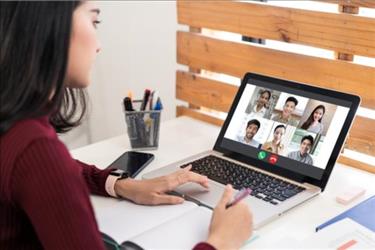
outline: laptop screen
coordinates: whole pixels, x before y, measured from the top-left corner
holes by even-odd
[[[220,147],[239,154],[265,162],[276,168],[282,168],[304,176],[310,177],[318,180],[322,178],[345,122],[348,116],[352,102],[327,95],[323,91],[312,91],[299,87],[297,83],[289,84],[281,84],[274,81],[267,81],[249,77],[241,88],[242,93],[234,104],[234,110],[226,123],[226,129],[220,142]]]

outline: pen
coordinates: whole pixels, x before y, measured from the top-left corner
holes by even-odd
[[[152,110],[155,110],[156,104],[159,97],[159,93],[156,89],[153,93],[153,97]]]
[[[160,97],[158,97],[158,98],[155,105],[154,110],[162,110],[163,109],[163,105],[162,105]]]
[[[236,195],[233,200],[233,201],[226,205],[226,208],[228,208],[235,205],[236,204],[246,197],[251,194],[252,190],[249,188],[244,188],[240,190]]]
[[[141,111],[144,111],[147,105],[148,100],[150,95],[150,91],[149,89],[145,89],[143,100],[142,99]]]
[[[149,110],[152,110],[153,108],[154,99],[154,95],[155,91],[152,91],[149,98]]]

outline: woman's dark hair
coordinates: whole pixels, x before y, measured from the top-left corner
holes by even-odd
[[[303,124],[301,127],[303,129],[307,130],[310,126],[313,123],[314,119],[313,117],[315,112],[317,111],[315,110],[322,109],[323,111],[323,115],[325,114],[325,106],[323,105],[318,105],[312,112],[308,118]],[[319,120],[319,123],[321,123],[323,116],[322,116]]]
[[[53,2],[42,1],[38,2],[0,2],[0,73],[1,77],[0,94],[0,135],[6,133],[12,126],[16,122],[23,119],[38,117],[49,114],[51,123],[57,132],[63,133],[80,124],[86,110],[85,94],[83,90],[66,87],[66,76],[73,15],[74,10],[81,3],[75,1]]]
[[[274,130],[274,134],[275,132],[278,128],[284,128],[285,131],[286,129],[285,125],[280,124],[276,126]]]

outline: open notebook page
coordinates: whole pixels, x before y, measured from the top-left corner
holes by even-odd
[[[110,236],[120,244],[125,241],[130,239],[142,233],[168,221],[178,217],[185,213],[198,207],[195,203],[186,201],[182,204],[178,205],[148,206],[137,205],[128,201],[96,196],[91,196],[91,201],[93,205],[100,231]]]
[[[130,239],[130,241],[134,242],[145,249],[192,249],[197,242],[206,241],[208,234],[208,230],[212,214],[212,210],[202,207],[197,207],[184,214],[159,226]]]
[[[198,243],[207,240],[212,213],[212,210],[201,206],[199,206],[176,218],[143,233],[129,240],[146,249],[187,249],[191,249]],[[254,231],[252,235],[240,249],[246,249],[251,248],[251,243],[258,238],[258,234]]]

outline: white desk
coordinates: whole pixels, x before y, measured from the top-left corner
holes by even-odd
[[[264,247],[281,247],[280,242],[287,245],[289,240],[306,238],[314,232],[315,227],[330,218],[349,208],[336,203],[334,197],[344,188],[349,185],[359,185],[367,189],[366,194],[358,200],[349,206],[351,206],[375,194],[375,175],[359,170],[339,164],[336,164],[325,192],[312,200],[294,209],[283,216],[258,230],[259,238],[252,242],[250,246],[255,248]],[[140,174],[153,170],[189,156],[212,148],[214,144],[219,131],[218,127],[185,117],[181,117],[162,123],[160,134],[159,149],[152,152],[155,156],[155,160]],[[72,151],[73,157],[82,161],[93,164],[103,168],[107,166],[121,154],[131,148],[127,137],[124,132],[124,135],[86,146]],[[117,225],[119,220],[107,214],[112,213],[111,204],[117,203],[114,199],[98,197],[93,196],[92,200],[100,228],[109,224],[108,220],[114,220],[109,223],[117,227],[121,234],[122,228],[127,228],[126,225]],[[171,206],[160,208],[155,207],[147,208],[139,205],[139,211],[133,216],[132,227],[132,236],[124,229],[127,233],[126,239],[136,235],[142,231],[145,224],[148,219],[141,214],[149,214],[155,211],[162,209],[176,209]],[[133,208],[138,206],[122,200],[123,203],[127,203],[124,208],[130,206]],[[139,220],[139,224],[133,221],[139,218],[144,218]],[[166,210],[165,215],[167,219],[169,213]],[[125,217],[126,211],[121,211]],[[124,131],[126,130],[124,123]]]

